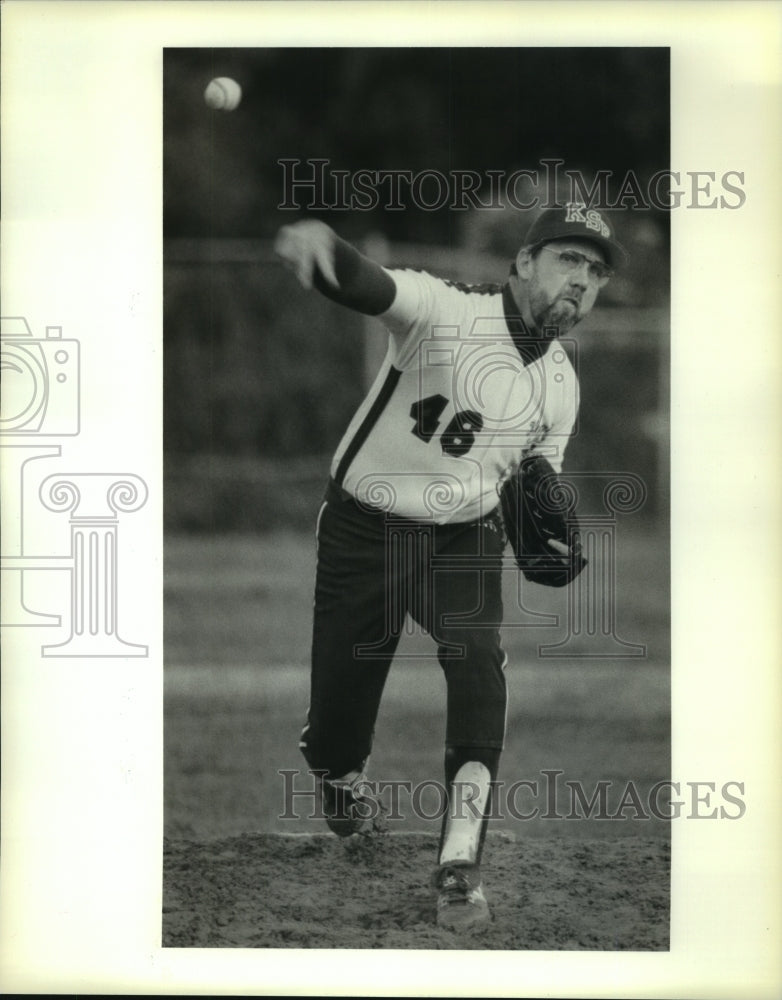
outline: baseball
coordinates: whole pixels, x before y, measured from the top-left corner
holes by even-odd
[[[231,111],[238,107],[241,100],[242,92],[241,86],[234,80],[228,77],[218,77],[210,81],[204,92],[204,100],[208,107],[214,110]]]

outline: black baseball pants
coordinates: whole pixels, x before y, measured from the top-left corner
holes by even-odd
[[[503,748],[506,708],[505,657],[500,641],[502,556],[506,540],[499,511],[495,510],[484,519],[460,524],[434,525],[365,509],[331,482],[319,518],[309,717],[299,745],[311,768],[328,771],[327,777],[338,777],[363,766],[371,750],[375,723],[388,671],[408,613],[433,637],[447,686],[446,748]]]

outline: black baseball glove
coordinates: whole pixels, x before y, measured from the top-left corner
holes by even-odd
[[[548,461],[543,456],[527,456],[522,462],[519,470],[506,481],[500,492],[501,506],[507,534],[519,567],[528,581],[552,587],[561,587],[571,583],[587,564],[581,553],[579,526],[573,507],[574,499]]]

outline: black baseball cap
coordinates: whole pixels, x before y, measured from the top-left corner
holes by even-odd
[[[582,202],[570,202],[566,204],[546,209],[531,224],[526,236],[525,246],[537,246],[555,240],[571,238],[585,239],[594,243],[602,249],[610,266],[616,268],[627,261],[629,254],[614,237],[614,230],[603,212],[589,208]]]

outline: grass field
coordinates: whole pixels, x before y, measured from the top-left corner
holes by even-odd
[[[305,767],[296,745],[307,707],[314,550],[313,535],[290,532],[255,536],[169,537],[166,544],[165,819],[167,836],[201,840],[253,833],[312,831],[313,821],[278,818],[284,807],[281,769]],[[505,579],[506,626],[502,638],[509,655],[508,678],[510,697],[507,743],[499,778],[507,783],[522,778],[541,781],[542,770],[562,770],[561,780],[581,782],[588,794],[600,780],[611,782],[610,801],[615,804],[630,781],[645,800],[649,787],[670,774],[669,629],[667,547],[651,526],[618,529],[616,580],[616,632],[626,641],[646,645],[644,658],[541,658],[537,647],[565,638],[567,594],[527,584],[519,607],[518,573],[510,568]],[[418,782],[441,778],[445,691],[431,639],[413,633],[404,638],[390,676],[378,722],[371,771],[376,779]],[[639,821],[632,807],[624,820],[497,820],[498,826],[513,827],[514,836],[542,836],[592,839],[634,835],[667,837],[668,824],[654,819]],[[440,824],[406,815],[397,828],[433,832]],[[545,613],[550,624],[533,625]]]

